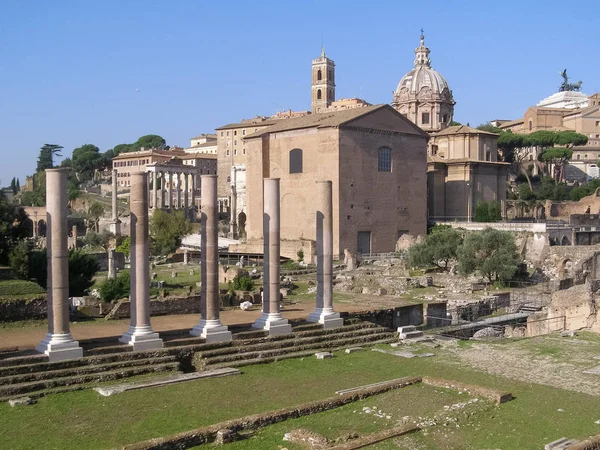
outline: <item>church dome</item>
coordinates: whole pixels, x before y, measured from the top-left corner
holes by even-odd
[[[455,103],[447,81],[442,75],[432,68],[429,56],[430,52],[429,48],[425,46],[423,33],[420,35],[420,46],[415,49],[414,68],[403,76],[393,94],[392,106],[399,112],[425,131],[433,132],[442,130],[452,122]]]
[[[403,87],[407,89],[409,93],[417,95],[423,88],[429,88],[433,94],[440,94],[445,90],[450,91],[447,81],[440,73],[428,66],[417,66],[403,76],[398,85],[396,90],[396,94],[399,94]]]
[[[394,93],[397,96],[401,94],[415,96],[419,94],[424,89],[428,91],[431,96],[438,96],[444,93],[451,98],[451,93],[447,81],[441,74],[431,67],[431,61],[429,57],[430,52],[429,48],[425,46],[423,33],[420,37],[420,46],[415,49],[415,53],[414,68],[402,77]]]

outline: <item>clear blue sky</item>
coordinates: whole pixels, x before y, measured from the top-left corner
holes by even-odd
[[[359,96],[372,103],[389,103],[400,78],[411,69],[420,28],[424,27],[433,67],[446,77],[456,99],[455,120],[476,125],[491,119],[512,119],[521,117],[526,108],[555,92],[561,81],[558,71],[567,68],[573,81],[583,80],[583,93],[600,92],[600,25],[598,1],[441,1],[249,1],[143,1],[123,0],[81,1],[3,0],[0,5],[0,131],[2,136],[0,184],[7,185],[14,175],[22,179],[34,171],[39,148],[46,142],[64,145],[63,156],[70,156],[73,149],[85,143],[95,144],[103,151],[150,133],[162,135],[170,145],[187,146],[189,138],[242,118],[271,114],[283,109],[305,110],[310,108],[310,63],[320,52],[322,35],[328,56],[336,61],[337,98]]]

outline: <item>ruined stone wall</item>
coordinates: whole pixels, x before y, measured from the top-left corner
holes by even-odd
[[[24,320],[41,319],[46,319],[47,315],[47,300],[45,295],[35,299],[21,300],[6,300],[0,301],[0,322],[8,322]]]

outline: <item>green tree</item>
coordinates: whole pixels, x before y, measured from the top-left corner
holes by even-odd
[[[450,126],[458,126],[463,125],[460,122],[452,120],[450,123]]]
[[[108,279],[99,285],[98,292],[102,300],[107,301],[112,301],[128,297],[130,293],[130,275],[129,271],[121,271],[116,279]]]
[[[458,251],[459,272],[465,275],[476,273],[487,278],[490,282],[497,281],[509,281],[514,275],[520,262],[514,238],[511,233],[490,228],[484,230],[470,233],[465,237],[463,244]]]
[[[571,159],[573,152],[570,148],[560,147],[551,147],[543,151],[539,156],[540,160],[548,165],[552,165],[553,169],[552,177],[557,185],[564,179],[564,167],[569,160]]]
[[[458,249],[462,243],[462,236],[460,232],[448,226],[441,226],[439,225],[432,228],[430,234],[425,238],[424,242],[412,245],[408,251],[409,264],[413,267],[425,267],[434,265],[443,269],[447,269],[450,261],[456,258]]]
[[[19,241],[27,236],[28,232],[28,218],[23,208],[9,203],[4,195],[0,191],[0,264],[5,265],[9,263],[9,257],[14,247]]]
[[[496,222],[502,220],[501,210],[501,206],[499,202],[493,201],[487,202],[478,202],[475,207],[474,221],[479,222]]]
[[[518,185],[518,196],[520,200],[530,200],[535,199],[535,195],[531,188],[530,188],[528,184],[523,183],[523,184]]]
[[[41,147],[40,151],[37,164],[36,172],[41,172],[47,169],[54,167],[53,158],[54,160],[54,155],[61,156],[59,152],[63,147],[59,145],[55,144],[45,144]]]
[[[99,265],[95,256],[76,250],[69,252],[68,262],[69,278],[69,296],[81,296],[86,294],[86,292],[94,283],[93,278],[99,269]],[[28,278],[33,278],[42,288],[47,288],[47,254],[45,249],[40,251],[32,251],[29,255],[29,269]]]
[[[33,175],[33,179],[34,189],[31,191],[25,191],[22,196],[21,203],[27,206],[44,206],[46,203],[46,175],[45,171],[40,171]]]
[[[148,150],[153,148],[156,149],[169,149],[166,145],[166,140],[160,136],[151,134],[149,135],[145,135],[140,137],[135,143],[131,144],[129,151],[139,151],[143,147]]]
[[[99,220],[103,215],[105,210],[103,205],[101,203],[97,202],[93,202],[90,206],[88,210],[88,214],[94,219],[96,231],[98,231],[99,227]]]
[[[72,168],[72,159],[67,157],[62,160],[60,166],[62,168]]]
[[[117,156],[122,153],[126,153],[130,151],[131,144],[119,144],[114,147],[112,151],[113,151],[114,156]]]
[[[16,276],[23,278],[29,278],[29,255],[34,247],[28,239],[20,239],[14,246],[11,251],[9,258],[10,266]]]
[[[96,169],[101,163],[102,157],[97,146],[90,144],[85,144],[73,150],[72,159],[72,167],[75,172],[76,176],[79,181],[87,181],[92,179]]]
[[[483,131],[484,131],[497,134],[501,133],[501,129],[493,125],[489,122],[487,122],[476,127],[476,129]]]
[[[128,236],[116,247],[116,251],[122,253],[126,256],[129,257],[130,253],[130,245],[131,243],[130,236]]]
[[[166,255],[175,251],[181,244],[181,239],[191,232],[191,223],[185,217],[183,211],[167,212],[159,209],[154,212],[150,221],[149,232],[151,240],[151,250],[153,255]]]

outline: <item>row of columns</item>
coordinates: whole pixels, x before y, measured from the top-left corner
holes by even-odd
[[[186,211],[190,205],[194,206],[197,186],[197,175],[179,172],[158,171],[154,172],[149,172],[149,183],[152,182],[152,193],[150,206],[154,208],[173,208],[177,209],[184,208]],[[160,179],[160,188],[157,188],[157,184]],[[168,183],[169,189],[165,188]],[[175,186],[175,192],[172,191]]]
[[[67,232],[67,169],[48,169],[46,179],[48,232],[47,237],[48,259],[48,334],[36,349],[48,355],[51,362],[83,357],[83,350],[70,334]],[[132,346],[134,351],[161,348],[164,342],[152,329],[150,319],[149,279],[148,198],[148,174],[144,172],[131,174],[131,263],[130,326],[118,341]],[[202,281],[200,322],[189,333],[204,338],[208,342],[231,341],[232,334],[220,319],[220,301],[218,283],[218,234],[217,175],[203,175],[200,182],[203,195],[201,207],[201,267]],[[270,336],[291,333],[291,325],[282,317],[280,307],[280,197],[279,178],[264,179],[264,219],[263,223],[265,263],[263,281],[263,303],[261,316],[252,327],[268,330]],[[332,186],[330,181],[319,182],[319,194],[316,218],[317,240],[317,306],[308,320],[321,323],[326,328],[343,325],[343,321],[333,309],[332,298],[333,239],[332,212]]]

